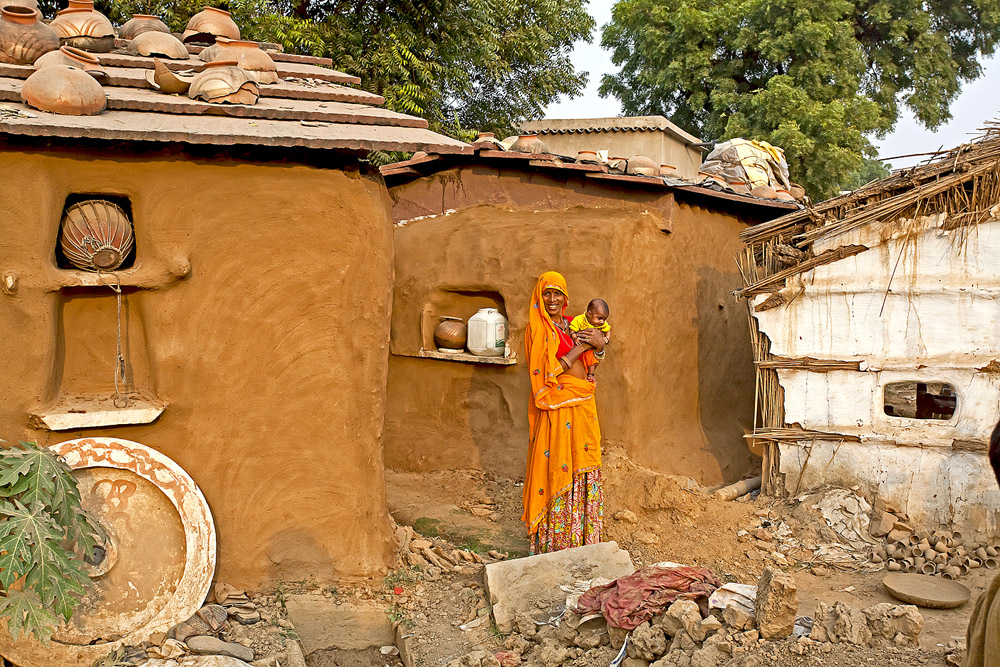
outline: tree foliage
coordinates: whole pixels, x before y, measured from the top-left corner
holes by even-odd
[[[568,58],[573,42],[590,38],[595,23],[585,9],[585,0],[230,0],[227,5],[246,38],[279,43],[288,51],[330,57],[338,69],[360,77],[364,88],[385,97],[388,108],[427,118],[435,129],[455,134],[461,128],[506,132],[521,120],[540,116],[546,106],[561,96],[578,94],[586,83],[587,73],[577,71]],[[102,0],[97,3],[118,24],[137,12],[160,15],[173,30],[182,30],[188,18],[207,4],[220,6],[216,0]]]
[[[103,540],[103,531],[81,508],[79,491],[68,466],[52,452],[33,443],[22,442],[17,446],[0,448],[0,616],[6,617],[8,630],[15,641],[22,633],[31,634],[45,644],[62,619],[69,620],[76,605],[90,583],[82,554],[92,554],[98,539]]]
[[[949,119],[949,106],[958,95],[961,84],[981,75],[980,58],[993,52],[1000,34],[1000,0],[726,0],[620,0],[613,10],[612,22],[604,28],[603,45],[610,49],[620,72],[603,78],[600,94],[617,96],[629,114],[662,114],[706,140],[722,140],[739,136],[768,141],[785,149],[793,179],[803,183],[813,196],[827,196],[844,188],[846,177],[862,168],[863,158],[875,155],[871,140],[892,130],[903,103],[926,126],[933,129]]]

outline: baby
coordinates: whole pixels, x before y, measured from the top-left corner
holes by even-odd
[[[606,341],[610,342],[610,325],[607,321],[610,315],[609,305],[603,300],[594,298],[589,304],[586,312],[575,317],[570,324],[570,331],[575,332],[587,329],[599,329],[604,335]],[[599,362],[595,355],[593,350],[588,350],[580,357],[587,369],[587,379],[592,382],[595,378],[594,373]],[[576,336],[571,334],[575,343]]]

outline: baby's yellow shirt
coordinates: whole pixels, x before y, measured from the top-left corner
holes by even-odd
[[[573,318],[570,324],[570,329],[573,331],[580,331],[586,329],[596,328],[605,333],[609,332],[611,328],[609,323],[607,321],[599,327],[596,327],[590,323],[586,316],[586,312]]]

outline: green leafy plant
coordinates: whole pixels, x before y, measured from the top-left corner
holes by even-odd
[[[0,616],[5,617],[10,634],[15,641],[22,633],[32,635],[43,643],[47,643],[56,627],[69,618],[90,583],[83,555],[94,556],[96,545],[104,543],[105,533],[82,509],[78,487],[67,464],[49,449],[27,442],[12,446],[0,440],[0,588]]]

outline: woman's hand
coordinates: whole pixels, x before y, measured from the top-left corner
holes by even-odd
[[[604,333],[597,329],[585,329],[577,332],[577,342],[591,347],[598,353],[603,352],[605,345]]]

